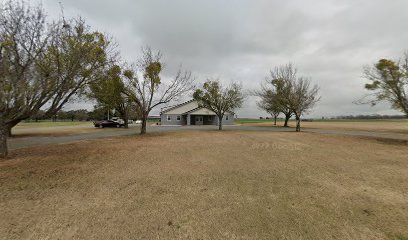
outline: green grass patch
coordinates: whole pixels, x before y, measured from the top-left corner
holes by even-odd
[[[86,124],[90,124],[93,122],[79,121],[55,121],[57,122],[49,121],[42,121],[34,122],[36,121],[33,121],[29,122],[22,122],[17,125],[17,127],[24,127],[22,128],[29,127],[29,128],[36,127],[48,127],[67,126],[74,126]]]

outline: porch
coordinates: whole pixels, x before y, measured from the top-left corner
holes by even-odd
[[[183,118],[183,122],[187,124],[185,125],[217,125],[218,123],[218,117],[217,119],[216,115],[199,115],[187,114],[182,116]]]

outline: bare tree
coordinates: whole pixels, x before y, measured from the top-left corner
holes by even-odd
[[[42,108],[50,115],[55,114],[74,96],[81,93],[88,82],[92,80],[95,72],[106,63],[109,55],[107,50],[111,43],[100,33],[91,31],[82,20],[59,21],[55,23],[47,25],[44,10],[39,6],[32,7],[23,1],[19,2],[9,0],[3,5],[0,14],[0,101],[0,156],[6,157],[7,153],[7,137],[11,132],[12,127],[33,115]]]
[[[218,122],[219,130],[222,130],[222,122],[224,115],[228,112],[233,113],[234,109],[241,107],[245,98],[245,97],[242,91],[242,86],[238,84],[234,83],[226,87],[222,86],[219,80],[207,80],[203,85],[202,89],[197,89],[194,93],[194,99],[198,101],[199,106],[204,107],[212,111],[216,114],[218,118]]]
[[[287,126],[288,121],[293,114],[296,116],[296,131],[300,131],[300,117],[314,106],[316,102],[320,99],[317,95],[318,91],[318,87],[316,85],[312,87],[310,85],[310,80],[297,76],[297,70],[291,63],[283,66],[277,67],[273,70],[270,71],[270,76],[266,80],[266,84],[262,85],[261,90],[254,93],[261,98],[260,104],[265,111],[272,110],[282,112],[285,116],[285,126]]]
[[[295,115],[296,119],[296,131],[299,132],[300,130],[300,126],[301,116],[309,111],[320,99],[318,95],[319,87],[316,85],[311,86],[311,80],[303,77],[301,77],[292,80],[291,87],[292,90],[289,98],[288,99],[289,105],[291,109]]]
[[[274,120],[274,124],[276,127],[277,119],[277,118],[281,112],[282,111],[277,101],[278,100],[276,94],[269,90],[265,91],[257,92],[256,95],[261,97],[261,100],[257,102],[257,106],[271,115]]]
[[[280,112],[284,114],[285,118],[284,127],[288,127],[288,121],[294,114],[289,104],[288,99],[290,95],[291,91],[291,84],[296,78],[297,71],[292,64],[288,64],[288,65],[277,67],[270,71],[270,75],[265,79],[265,83],[261,85],[261,89],[259,91],[255,91],[256,96],[260,97],[260,103],[263,109],[269,113],[270,113],[272,109],[272,113]]]
[[[371,82],[367,84],[366,83],[365,88],[373,93],[366,96],[358,101],[358,103],[369,103],[375,106],[378,102],[387,101],[391,103],[392,108],[403,112],[408,118],[408,51],[405,55],[403,60],[397,62],[386,59],[381,59],[373,67],[365,67],[364,72],[365,77]]]
[[[285,117],[284,127],[288,127],[288,120],[292,117],[294,113],[288,101],[290,97],[292,88],[292,82],[296,80],[297,76],[297,70],[290,62],[289,64],[282,66],[277,67],[273,70],[270,71],[270,75],[267,81],[272,88],[276,93],[276,97],[275,102],[281,110]]]
[[[129,81],[129,89],[128,94],[138,107],[142,118],[141,134],[146,134],[146,129],[148,117],[153,108],[176,100],[185,95],[194,89],[194,79],[190,71],[183,71],[179,68],[174,78],[168,82],[162,81],[161,74],[163,67],[162,55],[160,51],[154,53],[150,47],[144,47],[142,50],[142,56],[137,64],[136,69],[131,70],[127,70],[123,73]],[[139,79],[137,75],[138,70],[140,70],[142,74],[142,78]]]
[[[11,128],[15,125],[22,119],[26,118],[35,112],[33,109],[37,109],[49,100],[47,93],[51,87],[51,83],[46,79],[42,79],[37,76],[34,71],[36,62],[39,56],[45,49],[49,35],[46,30],[45,17],[43,9],[39,6],[35,7],[27,6],[25,2],[21,2],[7,1],[2,7],[0,14],[0,101],[0,156],[3,157],[7,156],[7,138],[11,132]]]

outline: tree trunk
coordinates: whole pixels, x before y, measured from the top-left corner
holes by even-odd
[[[6,158],[8,154],[8,152],[7,139],[8,129],[4,121],[4,118],[3,120],[1,116],[0,119],[0,158]]]
[[[124,128],[128,128],[129,116],[128,110],[127,108],[122,106],[118,106],[117,109],[119,110],[117,110],[121,119],[123,119],[124,124]]]
[[[14,120],[10,122],[9,122],[6,124],[5,125],[7,137],[11,137],[13,136],[12,133],[12,128],[16,126],[17,124],[21,122],[21,120]]]
[[[285,118],[284,127],[288,127],[288,122],[291,116],[290,114],[285,114]]]
[[[222,121],[223,117],[224,116],[218,116],[218,129],[221,130],[223,129]]]
[[[276,127],[277,121],[277,116],[275,114],[274,119],[274,124]]]
[[[127,111],[125,110],[123,113],[124,127],[127,128],[128,128],[129,119],[129,115]]]
[[[0,127],[0,158],[6,158],[8,154],[7,137],[3,127]]]
[[[12,127],[7,127],[7,137],[12,137],[13,136],[12,133]]]
[[[127,117],[123,119],[124,121],[124,128],[128,128],[128,122],[129,122]]]
[[[300,116],[296,116],[296,132],[300,132]]]
[[[145,115],[145,113],[142,117],[142,124],[140,134],[142,135],[146,133],[146,129],[147,123],[148,115]]]

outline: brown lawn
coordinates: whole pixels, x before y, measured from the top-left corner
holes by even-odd
[[[71,122],[39,122],[21,123],[16,126],[12,129],[12,133],[14,137],[22,138],[23,137],[46,137],[74,135],[78,134],[95,132],[96,128],[94,127],[92,122]]]
[[[305,133],[247,132],[203,132],[182,132],[97,140],[20,150],[11,152],[13,159],[0,162],[0,239],[400,239],[408,239],[408,148],[406,144],[356,138]]]
[[[385,121],[377,120],[377,121],[373,120],[371,121],[327,121],[323,122],[319,121],[311,122],[301,122],[301,127],[304,128],[330,129],[341,130],[352,130],[365,131],[384,132],[397,133],[408,134],[408,120],[383,120]],[[261,126],[273,126],[272,119],[271,122],[255,123],[245,123],[242,125]],[[290,126],[295,127],[295,123],[292,119],[289,123]],[[279,126],[283,126],[283,122],[278,122],[277,125]]]
[[[333,129],[346,130],[353,130],[372,131],[391,132],[408,134],[408,121],[404,120],[389,120],[385,121],[371,121],[339,122],[302,122],[302,125],[307,128]]]

